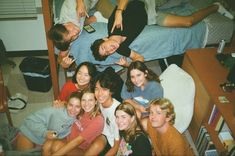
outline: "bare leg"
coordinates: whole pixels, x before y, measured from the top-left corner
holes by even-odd
[[[35,147],[36,146],[32,141],[22,134],[20,134],[17,139],[16,142],[16,150],[22,151],[31,149]]]
[[[163,26],[172,27],[190,27],[195,24],[199,22],[212,13],[216,12],[218,9],[218,5],[212,5],[200,10],[199,10],[195,12],[191,15],[187,16],[180,16],[171,14],[167,15],[164,21],[163,22]]]
[[[52,155],[51,148],[52,150],[52,145],[54,141],[55,140],[48,140],[43,144],[42,149],[42,155],[44,156],[48,156]]]
[[[104,149],[107,143],[107,141],[105,137],[105,136],[102,135],[97,137],[86,151],[84,155],[86,156],[97,155]]]

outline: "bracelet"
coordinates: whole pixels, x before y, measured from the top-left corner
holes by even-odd
[[[116,11],[123,11],[123,9],[116,9]]]

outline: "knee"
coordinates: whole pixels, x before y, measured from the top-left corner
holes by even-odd
[[[50,150],[52,146],[53,140],[48,140],[43,144],[42,148],[43,152],[49,151]]]
[[[53,143],[52,148],[52,153],[54,153],[60,149],[60,148],[64,146],[65,143],[63,141],[59,140],[55,140]]]
[[[194,25],[195,24],[194,20],[195,22],[193,14],[192,16],[190,16],[186,19],[184,24],[186,24],[183,26],[187,27],[190,27]]]

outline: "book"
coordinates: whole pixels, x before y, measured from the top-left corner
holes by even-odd
[[[206,126],[201,126],[198,136],[196,143],[196,146],[198,150],[200,145],[202,141],[202,140],[206,133],[208,133],[205,127]]]
[[[219,156],[219,155],[216,149],[209,149],[211,150],[206,150],[205,152],[205,156]]]
[[[229,131],[224,131],[220,132],[218,136],[221,142],[225,148],[225,149],[229,149],[227,148],[231,145],[229,144],[232,144],[234,143],[234,140]]]
[[[224,120],[223,116],[220,116],[220,117],[215,127],[215,131],[220,132],[224,124]]]
[[[217,107],[215,106],[217,105],[213,105],[213,107],[208,121],[208,124],[211,124],[214,119],[216,114],[218,111]]]

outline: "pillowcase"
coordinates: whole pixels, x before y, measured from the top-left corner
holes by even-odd
[[[176,117],[174,127],[181,133],[183,133],[188,127],[191,121],[193,114],[194,105],[195,87],[194,81],[190,75],[182,69],[176,65],[175,64],[171,64],[160,76],[161,84],[163,88],[163,96],[171,101],[174,106],[175,114],[176,112]]]

